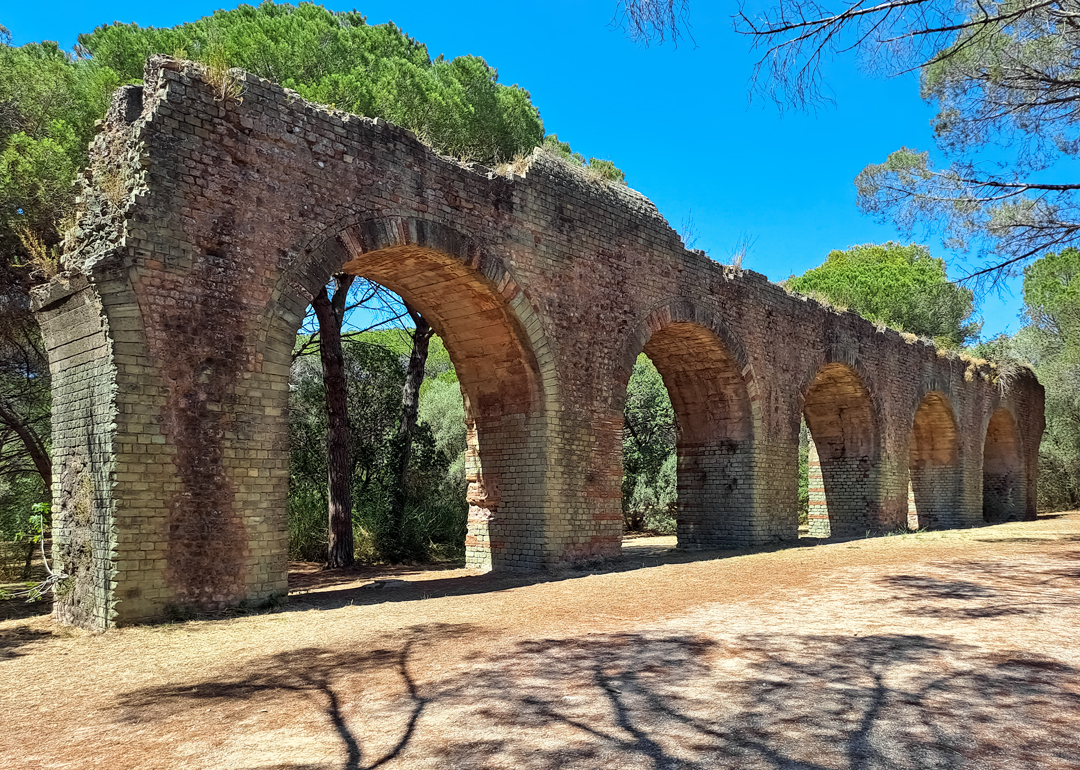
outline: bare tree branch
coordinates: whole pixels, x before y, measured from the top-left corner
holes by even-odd
[[[616,7],[615,24],[625,28],[631,39],[646,45],[654,41],[662,45],[667,39],[677,46],[679,38],[685,36],[693,40],[689,30],[689,0],[618,0]]]

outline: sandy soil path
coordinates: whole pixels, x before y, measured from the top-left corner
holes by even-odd
[[[669,552],[671,541],[629,540],[624,563],[603,571],[505,579],[461,570],[419,571],[296,572],[291,601],[277,612],[87,634],[58,628],[46,616],[0,620],[0,768],[283,768],[765,768],[1080,768],[1080,512],[974,530],[890,537],[768,551],[682,555]]]

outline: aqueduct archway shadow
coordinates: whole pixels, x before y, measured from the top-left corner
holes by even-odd
[[[1020,444],[1015,421],[1008,409],[999,408],[992,414],[987,428],[983,456],[983,519],[988,522],[998,522],[1022,519],[1024,514],[1025,496],[1025,475],[1020,453]]]
[[[933,390],[925,396],[915,413],[910,444],[909,471],[911,491],[909,510],[909,525],[913,524],[918,528],[947,526],[957,520],[957,509],[962,495],[962,478],[959,435],[953,410],[946,396]]]
[[[878,525],[872,511],[878,477],[879,449],[876,422],[869,393],[856,371],[845,364],[829,363],[820,369],[809,387],[804,402],[804,418],[811,434],[809,453],[809,535],[815,537],[841,536],[846,537],[861,535]]]

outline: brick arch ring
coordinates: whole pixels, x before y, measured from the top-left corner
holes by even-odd
[[[869,407],[871,442],[874,458],[880,458],[884,452],[881,410],[873,388],[874,378],[860,355],[857,345],[826,345],[823,350],[824,354],[806,368],[797,390],[799,409],[792,412],[795,420],[792,426],[793,434],[797,435],[799,429],[798,418],[805,413],[807,399],[818,376],[826,367],[837,365],[847,368],[856,376],[861,386],[865,389]]]
[[[285,322],[295,335],[315,294],[349,263],[361,263],[365,256],[388,250],[412,250],[430,255],[442,263],[468,273],[483,289],[484,294],[501,306],[511,335],[526,355],[535,404],[541,409],[557,400],[558,382],[552,363],[554,357],[551,344],[534,306],[523,287],[503,260],[474,239],[445,224],[421,218],[404,216],[386,216],[377,218],[354,218],[326,228],[292,253],[292,264],[279,279],[274,294],[277,301],[264,326],[264,337],[272,327]],[[446,333],[436,308],[417,304],[418,309],[431,315],[432,326],[441,337]],[[386,284],[379,276],[372,280],[402,295],[402,286]]]
[[[760,435],[762,420],[757,383],[752,366],[741,343],[718,312],[686,298],[679,297],[666,300],[656,304],[626,333],[620,347],[621,351],[613,365],[610,378],[609,405],[614,410],[622,412],[628,382],[636,360],[654,334],[673,324],[680,323],[692,324],[713,334],[730,357],[745,387],[745,394],[750,406],[750,427],[752,436]]]
[[[989,407],[984,411],[980,418],[980,429],[979,433],[984,439],[994,414],[1001,410],[1005,410],[1009,415],[1015,426],[1019,428],[1020,422],[1017,418],[1015,407],[1006,399],[998,397],[991,400]]]
[[[1025,447],[1020,432],[1020,422],[1017,417],[1015,407],[1005,399],[999,397],[993,399],[988,407],[980,417],[979,433],[980,445],[980,451],[984,447],[991,423],[995,415],[1000,411],[1004,411],[1008,414],[1012,428],[1016,433],[1016,437],[1018,444],[1018,450],[1022,459],[1026,459]]]
[[[934,376],[925,377],[916,391],[914,401],[908,405],[907,418],[907,424],[913,427],[916,414],[930,395],[937,395],[943,401],[958,433],[961,432],[960,418],[954,405],[954,393],[947,383]],[[961,441],[957,451],[962,454],[964,449]]]

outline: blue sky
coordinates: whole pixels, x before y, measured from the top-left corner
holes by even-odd
[[[827,64],[827,79],[836,103],[813,114],[781,113],[771,104],[748,100],[748,82],[756,59],[747,40],[733,33],[729,16],[736,4],[694,0],[690,13],[694,43],[644,47],[631,41],[613,23],[615,0],[551,1],[543,4],[460,0],[456,2],[324,2],[332,10],[359,10],[371,24],[392,20],[408,34],[427,44],[431,55],[478,54],[499,70],[500,81],[528,88],[547,128],[584,155],[611,159],[626,172],[628,184],[651,198],[677,230],[691,213],[701,247],[723,262],[743,238],[754,243],[743,265],[777,281],[820,264],[831,249],[902,238],[896,230],[857,212],[853,179],[862,168],[904,145],[926,150],[933,147],[929,122],[934,110],[920,99],[915,76],[887,79],[865,76],[851,56]],[[112,21],[134,22],[144,26],[169,26],[212,13],[221,1],[185,0],[161,4],[120,0],[37,0],[0,10],[0,22],[11,30],[16,44],[50,38],[70,49],[78,33]],[[1020,291],[1016,281],[1008,292],[983,298],[984,336],[1019,329]],[[964,272],[965,264],[932,239],[931,251],[950,262],[953,276]]]

